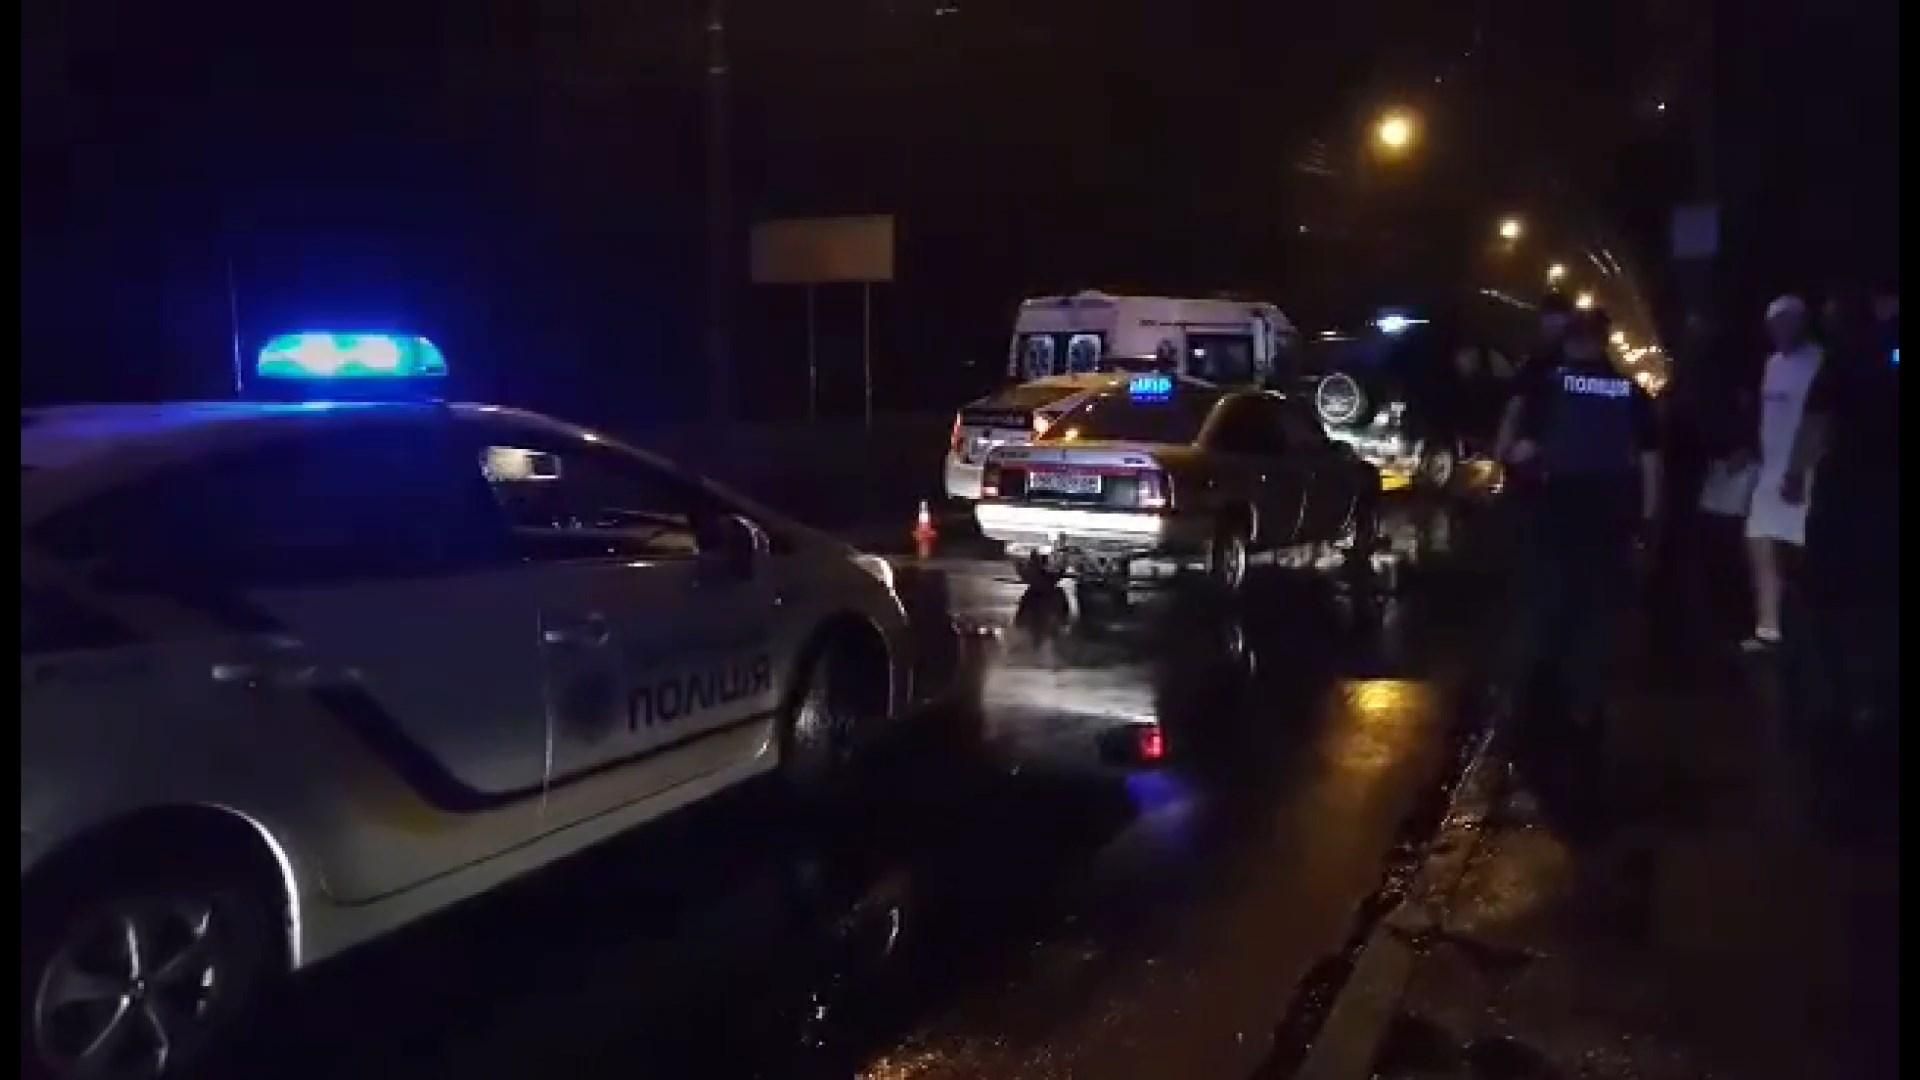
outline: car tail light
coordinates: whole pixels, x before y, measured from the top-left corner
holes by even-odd
[[[981,498],[999,498],[1002,471],[999,465],[989,463],[983,467],[981,486]]]
[[[1136,729],[1136,750],[1139,760],[1144,763],[1158,763],[1164,759],[1166,749],[1163,729],[1159,723],[1139,724]]]
[[[1169,480],[1165,472],[1160,470],[1149,470],[1139,474],[1137,480],[1137,504],[1139,508],[1158,510],[1170,508],[1171,503],[1171,492]]]
[[[964,440],[962,418],[961,414],[956,413],[950,435],[950,451],[958,456],[962,451]]]

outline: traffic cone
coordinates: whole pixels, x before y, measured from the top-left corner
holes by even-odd
[[[916,524],[912,532],[917,558],[924,561],[931,557],[937,537],[937,531],[932,522],[929,506],[927,500],[920,500]]]

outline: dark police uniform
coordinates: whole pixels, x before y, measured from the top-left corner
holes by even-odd
[[[1551,676],[1566,717],[1583,725],[1598,718],[1608,680],[1615,612],[1633,583],[1633,539],[1640,520],[1642,493],[1639,456],[1654,448],[1655,426],[1650,399],[1602,358],[1583,363],[1561,358],[1531,366],[1524,379],[1518,439],[1530,440],[1538,447],[1534,459],[1515,469],[1514,482],[1523,495],[1526,518],[1520,559],[1518,608],[1498,675],[1515,702],[1533,704],[1534,676]],[[1531,717],[1521,732],[1523,744],[1551,741],[1552,726]]]

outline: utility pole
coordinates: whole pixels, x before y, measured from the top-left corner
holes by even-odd
[[[730,332],[732,221],[729,121],[727,94],[729,70],[725,47],[724,0],[708,0],[706,31],[706,140],[707,158],[706,301],[705,340],[709,374],[709,407],[711,419],[723,425],[732,422],[734,384]]]

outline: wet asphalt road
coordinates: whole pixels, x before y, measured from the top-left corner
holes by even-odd
[[[341,959],[301,980],[260,1035],[246,1074],[303,1077],[1228,1077],[1252,1076],[1274,1055],[1275,1031],[1305,973],[1345,938],[1357,908],[1380,884],[1405,819],[1443,777],[1461,689],[1485,638],[1490,606],[1473,558],[1431,554],[1397,597],[1360,603],[1313,573],[1269,571],[1235,604],[1178,583],[1136,592],[1126,606],[1081,604],[1073,589],[1026,589],[1003,564],[960,556],[902,570],[903,589],[940,593],[962,623],[981,628],[961,693],[877,753],[859,801],[828,820],[802,819],[767,786],[742,790]],[[1151,768],[1125,758],[1135,724],[1160,723],[1167,760]],[[1421,510],[1426,540],[1470,548],[1471,526]]]

